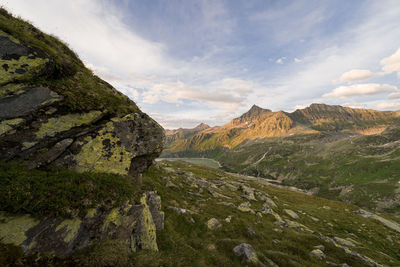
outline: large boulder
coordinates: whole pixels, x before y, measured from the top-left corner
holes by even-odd
[[[47,53],[54,53],[53,46],[44,51],[36,47],[38,42],[44,49],[48,43],[42,44],[40,38],[30,45],[5,32],[0,29],[0,160],[11,161],[21,161],[31,168],[45,167],[49,165],[55,165],[79,171],[92,171],[109,172],[137,177],[146,170],[161,152],[165,137],[163,128],[146,114],[140,111],[133,102],[106,83],[96,77],[76,58],[57,41],[53,40],[55,46],[59,45],[64,53],[56,54],[54,59]],[[64,65],[69,66],[70,70],[66,71]],[[86,97],[78,97],[77,94],[81,94]]]

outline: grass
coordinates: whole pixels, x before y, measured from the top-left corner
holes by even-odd
[[[21,257],[21,252],[10,246],[0,246],[0,251],[9,251],[9,258],[5,260],[0,257],[0,262],[11,259],[28,264],[37,261],[43,266],[244,266],[242,262],[234,255],[232,248],[241,243],[248,243],[252,245],[261,261],[265,263],[270,260],[281,266],[328,266],[325,261],[329,261],[339,264],[346,263],[351,266],[366,266],[360,258],[346,253],[341,249],[323,240],[320,236],[348,238],[349,237],[359,244],[356,248],[349,248],[382,264],[394,266],[400,265],[400,236],[375,220],[367,219],[353,213],[358,207],[344,203],[320,198],[278,188],[266,186],[252,181],[245,181],[219,170],[180,161],[164,161],[152,166],[143,176],[143,190],[156,190],[162,201],[162,208],[165,213],[165,229],[156,232],[159,252],[141,251],[132,254],[122,245],[115,241],[106,241],[92,245],[63,260],[36,255]],[[260,217],[254,214],[244,213],[233,207],[217,204],[221,201],[229,202],[236,206],[247,200],[242,197],[242,192],[220,187],[217,191],[230,199],[215,197],[205,188],[194,187],[187,180],[187,175],[212,183],[232,184],[240,182],[271,198],[278,207],[273,209],[284,219],[292,219],[282,211],[289,208],[301,216],[296,221],[310,228],[313,232],[302,231],[297,228],[290,228],[277,225],[272,215],[264,215]],[[309,253],[315,245],[324,245],[327,258],[323,261],[311,257]],[[211,218],[217,218],[223,226],[215,230],[209,230],[205,223]],[[169,206],[184,208],[195,212],[195,214],[180,214],[167,208]],[[257,201],[251,201],[251,207],[256,211],[262,208],[263,202],[256,193]],[[166,179],[171,180],[178,188],[166,187]],[[247,230],[248,226],[252,227],[256,234],[252,236]],[[232,215],[232,220],[229,224],[223,220]],[[388,216],[391,220],[399,217]],[[318,218],[315,222],[311,217]]]
[[[115,207],[121,205],[126,201],[133,198],[136,188],[126,177],[112,174],[88,172],[80,173],[64,169],[54,168],[49,171],[33,170],[29,170],[20,165],[9,163],[0,163],[0,210],[15,213],[28,213],[40,217],[52,215],[66,217],[80,214],[91,208],[106,208]]]
[[[93,74],[91,70],[87,69],[76,53],[72,50],[63,42],[56,37],[42,32],[30,23],[19,18],[13,17],[5,8],[0,8],[0,30],[3,31],[26,44],[32,47],[39,49],[48,55],[52,60],[50,65],[49,71],[43,75],[24,83],[28,86],[46,86],[65,97],[64,105],[68,108],[70,112],[84,112],[92,110],[102,110],[109,114],[121,116],[139,111],[139,109],[133,101]]]

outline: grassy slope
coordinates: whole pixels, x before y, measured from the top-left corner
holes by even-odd
[[[365,266],[364,262],[357,257],[344,253],[342,249],[322,240],[320,236],[350,238],[359,243],[356,248],[351,249],[365,255],[379,263],[394,266],[400,264],[400,235],[377,222],[351,213],[359,208],[351,205],[335,201],[327,200],[290,191],[249,182],[245,183],[274,199],[279,208],[273,209],[284,218],[299,222],[311,229],[315,233],[311,233],[295,228],[289,228],[276,225],[274,217],[270,215],[259,217],[253,214],[241,212],[235,208],[217,204],[221,201],[230,202],[237,206],[247,200],[240,197],[244,195],[239,191],[231,191],[222,187],[216,191],[232,199],[213,197],[205,188],[202,193],[200,188],[191,187],[189,183],[185,182],[185,172],[192,172],[196,179],[203,179],[212,183],[219,180],[224,183],[243,182],[238,178],[233,177],[221,171],[181,162],[161,162],[162,167],[152,167],[144,177],[145,187],[158,190],[163,202],[163,208],[166,213],[165,230],[158,232],[158,242],[160,251],[157,255],[142,251],[132,257],[136,265],[161,266],[239,266],[240,262],[234,255],[232,251],[233,247],[244,242],[251,244],[256,250],[261,261],[267,263],[267,258],[282,266],[295,266],[295,261],[302,266],[325,266],[326,262],[310,257],[309,253],[314,246],[322,244],[326,247],[327,260],[336,263],[347,263],[351,266]],[[205,225],[206,221],[213,217],[222,222],[222,227],[212,231],[207,229]],[[197,212],[193,215],[182,215],[165,207],[174,206]],[[284,214],[283,209],[291,209],[299,215],[301,219],[295,220]],[[256,210],[261,209],[263,201],[251,201],[252,208]],[[166,187],[166,178],[170,179],[179,188],[172,188]],[[251,226],[257,233],[252,237],[246,230],[246,226]],[[225,217],[233,215],[231,223],[224,222]],[[318,218],[318,222],[313,221],[310,216]],[[210,245],[214,245],[216,249],[210,249]],[[200,193],[197,196],[191,193]]]
[[[382,205],[394,199],[400,179],[400,162],[399,135],[400,127],[393,127],[380,135],[361,136],[336,140],[335,136],[324,135],[304,136],[297,136],[279,139],[269,139],[246,142],[233,150],[221,153],[218,159],[228,170],[263,177],[282,180],[284,184],[291,185],[305,189],[319,188],[318,195],[328,198],[346,200],[363,207],[373,208],[378,206],[382,209],[391,212],[400,212],[400,204]],[[266,152],[264,159],[259,161]]]
[[[116,90],[113,87],[96,76],[88,69],[84,65],[75,53],[64,43],[54,36],[48,35],[42,32],[29,23],[19,18],[15,18],[4,9],[0,7],[0,30],[10,35],[28,45],[41,50],[47,54],[52,60],[52,72],[36,79],[24,83],[28,86],[46,86],[66,97],[65,103],[71,112],[80,112],[92,110],[103,110],[114,115],[123,115],[134,112],[139,111],[135,103],[127,97]]]

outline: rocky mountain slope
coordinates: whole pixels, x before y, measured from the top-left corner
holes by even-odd
[[[140,184],[141,176],[161,152],[165,138],[164,130],[160,125],[140,110],[133,101],[93,74],[67,46],[55,37],[45,34],[30,24],[9,14],[6,10],[0,8],[0,205],[0,240],[2,244],[0,262],[8,255],[7,249],[21,251],[27,255],[42,253],[64,257],[89,246],[109,242],[131,251],[139,249],[157,250],[155,231],[161,228],[163,216],[160,212],[160,198],[153,192],[146,191],[133,183]]]
[[[152,167],[144,176],[144,183],[152,190],[157,190],[163,201],[163,209],[165,213],[165,230],[158,235],[159,254],[147,253],[143,251],[136,255],[137,265],[164,266],[172,265],[181,266],[308,266],[396,266],[400,264],[399,252],[400,236],[399,217],[372,213],[353,205],[311,196],[306,194],[270,186],[264,179],[230,174],[222,171],[182,162],[163,161]]]
[[[373,133],[377,133],[382,131],[387,127],[395,123],[400,123],[400,118],[396,112],[383,112],[367,109],[356,109],[339,106],[331,106],[323,104],[311,104],[309,107],[289,113],[283,111],[273,112],[268,109],[263,109],[255,105],[250,110],[239,117],[222,126],[209,128],[184,138],[174,139],[169,139],[165,150],[164,151],[164,156],[173,156],[191,153],[195,154],[199,152],[206,153],[216,149],[225,148],[231,149],[237,146],[246,140],[252,140],[260,138],[283,137],[299,134],[316,134],[324,132]]]
[[[166,157],[208,157],[218,160],[225,170],[272,179],[281,184],[294,186],[310,191],[319,196],[347,201],[361,206],[388,212],[400,212],[400,192],[398,186],[400,179],[399,137],[400,119],[397,112],[381,112],[373,110],[358,109],[320,104],[312,104],[311,106],[291,113],[275,112],[254,106],[246,113],[223,126],[204,130],[191,137],[168,144],[162,155]]]

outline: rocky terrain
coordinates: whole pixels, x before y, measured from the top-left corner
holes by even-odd
[[[276,266],[399,266],[400,232],[399,217],[369,212],[356,206],[337,201],[328,200],[289,190],[267,185],[264,179],[250,179],[246,176],[232,175],[223,171],[177,161],[163,161],[150,168],[149,172],[145,173],[143,179],[147,187],[158,192],[161,197],[165,214],[165,230],[157,234],[159,249],[158,254],[139,252],[135,257],[138,265],[161,266]]]
[[[371,110],[357,109],[319,104],[312,104],[311,106],[291,113],[275,112],[254,106],[246,113],[223,126],[204,130],[189,138],[178,139],[168,144],[162,155],[164,157],[207,157],[218,160],[225,170],[273,180],[282,185],[299,187],[321,197],[342,200],[364,207],[381,211],[399,213],[400,207],[399,131],[400,127],[398,112],[382,112]]]
[[[1,249],[0,265],[5,265],[14,255],[32,255],[34,263],[37,259],[34,255],[48,255],[64,258],[82,249],[110,242],[114,245],[131,252],[141,249],[157,251],[156,229],[163,229],[163,216],[160,197],[154,192],[142,190],[140,186],[142,174],[161,153],[165,137],[163,128],[147,115],[139,110],[135,103],[93,74],[66,45],[54,37],[43,33],[28,23],[13,17],[4,10],[0,9],[0,203],[0,235]],[[33,265],[29,260],[22,260],[19,264]]]

